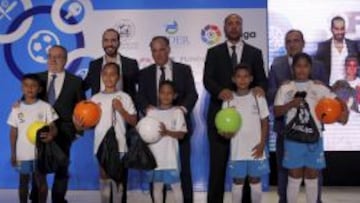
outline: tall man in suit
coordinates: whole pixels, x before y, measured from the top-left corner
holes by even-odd
[[[285,82],[293,79],[294,75],[292,67],[292,57],[296,54],[302,52],[305,45],[305,42],[303,34],[300,30],[290,30],[286,33],[285,40],[285,46],[287,53],[286,55],[276,57],[273,61],[269,75],[268,81],[268,86],[267,97],[269,106],[273,105],[276,93],[278,88]],[[277,170],[278,176],[277,183],[278,181],[278,187],[279,203],[286,203],[287,199],[286,195],[288,172],[282,165],[283,156],[284,150],[283,143],[284,145],[284,137],[280,135],[283,128],[284,130],[284,118],[280,117],[275,119],[274,125],[274,129],[277,134],[276,145]],[[317,80],[326,85],[328,85],[328,81],[329,77],[323,63],[313,59],[312,72],[311,77],[315,80]],[[320,193],[321,195],[320,186],[319,188],[319,201],[321,200]],[[319,184],[321,184],[321,178],[319,178]]]
[[[87,90],[90,88],[93,95],[104,89],[104,85],[101,79],[101,72],[103,65],[109,62],[114,62],[120,65],[121,73],[122,78],[117,85],[119,89],[120,89],[127,93],[134,99],[136,94],[136,88],[137,80],[139,69],[137,61],[133,59],[126,57],[122,55],[118,52],[120,45],[120,34],[114,29],[110,28],[105,30],[102,37],[102,46],[104,50],[105,55],[95,60],[90,62],[88,73],[84,81],[84,89]]]
[[[349,39],[345,38],[345,19],[339,16],[335,16],[331,21],[331,26],[332,38],[318,44],[318,48],[315,57],[316,59],[321,61],[324,63],[327,74],[329,77],[329,82],[331,86],[335,81],[345,78],[345,73],[343,67],[344,62],[345,64],[345,58],[349,55],[359,55],[359,49],[356,42]]]
[[[48,65],[48,71],[39,73],[39,76],[44,85],[46,85],[44,98],[51,104],[59,116],[59,119],[54,122],[58,130],[58,134],[55,138],[55,141],[67,156],[70,158],[70,152],[72,143],[76,138],[78,133],[72,121],[74,107],[81,100],[85,99],[85,95],[82,86],[82,79],[65,71],[65,66],[67,59],[67,50],[63,47],[59,45],[56,45],[49,49],[47,65]],[[54,182],[52,188],[52,203],[66,203],[65,195],[66,195],[69,177],[68,166],[58,168],[55,173]],[[32,202],[38,202],[37,197],[37,191],[36,184],[33,183],[32,194]]]
[[[223,203],[224,185],[225,177],[229,153],[229,140],[224,139],[219,135],[215,126],[215,115],[221,108],[223,101],[228,101],[232,99],[232,91],[234,87],[232,80],[233,68],[239,63],[244,63],[250,66],[253,72],[254,78],[251,86],[256,94],[263,93],[266,89],[267,80],[265,72],[261,50],[246,43],[242,40],[242,17],[236,14],[229,14],[224,21],[224,29],[227,41],[208,50],[205,63],[203,82],[206,89],[210,94],[210,101],[207,118],[207,125],[210,148],[210,171],[208,187],[208,195],[207,199],[209,203]]]
[[[188,132],[183,139],[179,141],[180,147],[180,152],[181,170],[180,177],[184,198],[184,202],[189,203],[193,202],[193,194],[191,173],[190,166],[190,151],[191,147],[190,142],[190,136],[192,132],[190,116],[198,97],[195,87],[194,80],[190,66],[172,61],[169,57],[170,51],[170,46],[168,38],[161,36],[157,36],[152,39],[150,46],[153,58],[155,63],[141,70],[139,76],[139,89],[136,101],[139,109],[145,114],[148,110],[157,106],[158,102],[158,87],[161,80],[170,80],[174,82],[177,93],[177,97],[174,105],[179,106],[185,114],[188,130]]]

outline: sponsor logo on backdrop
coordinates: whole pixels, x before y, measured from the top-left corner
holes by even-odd
[[[120,36],[121,45],[120,48],[129,50],[130,49],[137,49],[138,47],[138,43],[133,40],[136,34],[136,27],[133,21],[132,21],[128,19],[121,19],[115,24],[114,28],[119,32]]]
[[[176,20],[172,20],[164,25],[164,30],[167,34],[167,36],[169,39],[171,46],[185,46],[190,45],[190,40],[188,35],[183,35],[179,34],[179,24]]]
[[[47,61],[47,55],[48,51],[52,46],[61,44],[59,39],[58,36],[49,30],[41,30],[36,32],[30,37],[30,38],[28,42],[28,47],[27,47],[30,57],[35,61],[39,63],[46,63]]]
[[[218,26],[217,25],[209,24],[208,23],[201,31],[201,38],[203,42],[210,46],[214,45],[220,42],[221,38],[222,35],[220,30]]]
[[[85,16],[85,12],[84,5],[79,1],[66,1],[62,6],[62,10],[67,11],[62,13],[61,14],[61,18],[68,24],[76,24],[81,21],[84,17]],[[72,20],[75,19],[76,19],[76,21]]]
[[[254,31],[247,31],[242,33],[244,34],[242,36],[244,40],[252,39],[256,38],[256,32]]]

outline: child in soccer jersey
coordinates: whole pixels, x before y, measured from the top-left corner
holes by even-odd
[[[232,136],[231,141],[229,165],[230,169],[230,175],[233,181],[232,188],[232,202],[239,203],[242,201],[242,195],[244,180],[248,176],[251,188],[251,198],[253,203],[260,203],[262,198],[261,176],[270,172],[268,161],[265,154],[266,139],[268,132],[268,120],[269,112],[265,97],[255,96],[249,87],[253,79],[251,68],[243,63],[235,67],[235,68],[232,80],[235,84],[237,89],[233,94],[233,99],[223,103],[223,108],[232,107],[236,109],[242,118],[242,125],[239,131]]]
[[[173,102],[176,96],[176,91],[173,82],[169,81],[165,81],[159,84],[159,104],[158,108],[151,109],[146,115],[153,118],[161,122],[160,131],[161,138],[158,142],[148,145],[155,158],[157,163],[157,168],[151,171],[147,172],[148,181],[153,183],[153,197],[155,203],[163,203],[163,189],[164,185],[170,186],[173,192],[175,201],[177,203],[183,203],[183,197],[180,179],[179,150],[178,139],[182,139],[187,131],[187,128],[183,112],[179,107],[173,106]]]
[[[21,100],[17,105],[13,106],[12,110],[7,121],[8,125],[10,125],[11,161],[12,166],[16,167],[20,175],[19,182],[18,192],[20,203],[26,203],[28,199],[28,193],[30,177],[33,176],[39,189],[38,192],[39,202],[44,203],[46,202],[48,189],[46,182],[45,175],[38,172],[36,168],[36,164],[35,143],[32,143],[28,137],[27,132],[32,123],[37,122],[45,122],[49,127],[49,132],[40,133],[41,140],[44,142],[50,142],[56,135],[56,128],[53,122],[59,117],[51,106],[51,105],[39,99],[39,95],[42,90],[40,79],[34,74],[25,74],[22,79],[22,91],[23,95]]]
[[[313,203],[317,202],[318,196],[318,172],[325,167],[325,160],[324,155],[323,140],[321,136],[321,132],[322,126],[315,114],[315,106],[321,98],[325,97],[338,99],[342,105],[343,110],[339,119],[338,122],[345,124],[348,118],[348,111],[345,103],[341,102],[329,88],[321,84],[316,83],[311,80],[310,77],[312,62],[311,57],[304,53],[300,53],[294,56],[292,67],[294,71],[294,76],[295,80],[287,82],[280,87],[275,98],[274,109],[275,116],[281,116],[286,115],[286,123],[289,123],[296,114],[297,108],[306,101],[310,109],[310,113],[315,122],[320,134],[320,139],[314,143],[306,143],[296,142],[291,140],[285,136],[283,166],[289,170],[289,174],[287,188],[287,202],[292,203],[297,202],[297,197],[303,177],[305,180],[306,198],[308,203]],[[306,98],[295,97],[296,92],[306,92]]]
[[[106,134],[109,128],[113,125],[115,130],[119,149],[119,159],[122,158],[127,151],[127,146],[125,134],[126,132],[126,123],[132,126],[136,126],[137,120],[136,111],[132,100],[130,96],[121,90],[117,90],[116,84],[121,78],[119,65],[115,63],[108,63],[104,65],[101,74],[101,78],[103,81],[105,87],[104,91],[95,94],[90,100],[98,104],[101,109],[101,117],[95,128],[94,147],[94,154],[96,154],[100,145]],[[100,183],[101,203],[107,203],[111,202],[111,196],[112,198],[112,202],[116,203],[120,203],[123,195],[123,184],[118,185],[115,181],[111,180],[102,167],[100,166]],[[79,129],[83,129],[83,127],[81,119],[74,117],[74,124]]]

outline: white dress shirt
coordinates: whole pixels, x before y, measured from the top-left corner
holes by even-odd
[[[162,66],[165,68],[165,80],[169,80],[171,81],[173,80],[172,69],[172,64],[171,60],[168,60],[168,62]],[[156,65],[157,84],[157,88],[159,87],[161,72],[160,65]]]
[[[344,63],[345,65],[345,60],[348,54],[348,49],[344,39],[343,44],[343,48],[340,53],[336,47],[335,48],[335,44],[334,40],[332,40],[331,45],[331,62],[330,85],[333,85],[337,80],[341,80],[345,79],[345,70]]]
[[[235,46],[235,50],[237,55],[237,61],[238,65],[241,61],[241,60],[244,44],[244,43],[241,39],[235,44],[233,44],[229,41],[227,41],[227,44],[230,57],[232,56],[233,52],[232,46]]]
[[[58,73],[54,73],[53,73],[49,71],[48,73],[47,90],[48,91],[49,86],[53,78],[53,75],[55,74],[56,76],[54,84],[55,93],[56,101],[59,96],[61,92],[64,82],[65,76],[65,71]]]
[[[121,77],[118,82],[116,86],[118,91],[123,89],[122,71],[121,60],[120,54],[118,54],[116,58],[116,62],[114,62],[118,64],[120,68],[119,72]],[[100,76],[100,91],[104,91],[105,90],[105,86],[101,77],[101,73]],[[103,68],[105,64],[108,63],[105,56],[103,56],[103,62],[102,66]]]

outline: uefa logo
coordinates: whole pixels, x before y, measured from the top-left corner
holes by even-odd
[[[131,20],[127,19],[122,19],[115,25],[115,29],[119,32],[120,36],[120,38],[121,42],[128,41],[134,37],[135,33],[135,25]]]
[[[212,45],[214,45],[220,42],[221,36],[221,32],[218,26],[209,24],[210,25],[206,25],[201,31],[201,37],[202,41],[211,46]]]

